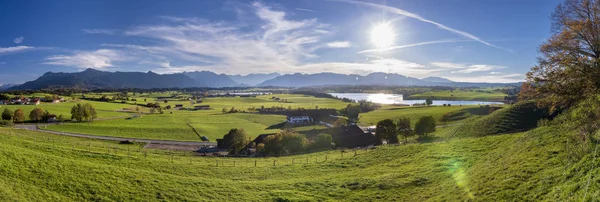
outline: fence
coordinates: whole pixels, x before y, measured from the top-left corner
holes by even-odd
[[[52,135],[21,135],[16,133],[12,135],[1,135],[0,138],[16,140],[25,147],[49,152],[65,157],[69,155],[91,156],[106,156],[117,157],[116,160],[135,161],[149,161],[167,164],[182,165],[191,165],[195,167],[262,167],[285,166],[295,166],[334,163],[346,160],[351,160],[362,155],[373,152],[373,148],[352,150],[330,150],[317,153],[300,153],[288,155],[267,155],[259,157],[243,156],[224,157],[212,156],[203,156],[196,152],[190,151],[172,151],[166,150],[144,149],[142,144],[121,144],[115,141],[107,141],[91,140],[83,138],[59,137]]]

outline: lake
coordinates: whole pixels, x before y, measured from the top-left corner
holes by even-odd
[[[404,100],[402,94],[386,94],[378,93],[380,94],[370,93],[328,93],[331,95],[341,98],[347,98],[358,101],[361,100],[365,100],[370,101],[374,103],[385,104],[404,104],[408,105],[424,103],[426,100]],[[433,100],[433,105],[441,105],[445,104],[458,105],[483,105],[500,104],[504,104],[501,102],[477,101],[466,101],[444,100]]]

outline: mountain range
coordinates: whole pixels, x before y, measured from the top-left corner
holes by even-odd
[[[0,90],[5,90],[12,87],[20,85],[18,84],[0,84]]]
[[[353,74],[348,75],[334,73],[300,74],[301,73],[281,75],[277,73],[264,74],[234,75],[218,74],[208,71],[187,72],[171,74],[158,74],[151,71],[145,73],[141,72],[109,72],[92,69],[86,69],[85,71],[72,73],[55,72],[47,72],[37,79],[17,86],[10,86],[3,89],[16,90],[73,87],[89,89],[126,88],[140,88],[144,89],[155,88],[177,88],[200,87],[218,88],[225,87],[247,87],[251,86],[264,87],[268,86],[285,87],[298,87],[340,85],[375,85],[398,86],[454,86],[458,87],[471,86],[480,86],[484,87],[491,86],[519,85],[515,83],[511,84],[487,83],[473,83],[455,82],[441,77],[430,77],[422,79],[396,74],[374,73],[364,76]]]

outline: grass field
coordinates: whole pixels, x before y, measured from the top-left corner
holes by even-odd
[[[13,129],[0,129],[0,164],[9,166],[0,166],[0,201],[81,201],[85,200],[104,201],[306,201],[534,201],[569,201],[596,198],[600,197],[600,181],[595,177],[600,171],[596,165],[587,190],[586,183],[592,162],[588,157],[572,164],[565,164],[565,132],[552,127],[543,127],[525,133],[469,138],[455,138],[447,142],[422,143],[378,148],[369,152],[359,151],[357,156],[347,152],[343,159],[339,151],[320,152],[307,155],[273,158],[220,158],[183,156],[179,153],[173,156],[165,152],[140,149],[140,145],[121,145],[116,143],[61,136]],[[217,168],[216,160],[222,162]]]
[[[230,97],[226,98],[210,98],[204,99],[202,104],[208,104],[213,109],[196,111],[176,110],[166,110],[164,114],[146,114],[140,118],[128,119],[124,118],[109,120],[97,121],[90,123],[72,123],[50,126],[46,129],[59,131],[104,136],[173,140],[200,141],[200,136],[206,136],[212,141],[220,138],[232,128],[243,128],[252,137],[267,133],[274,133],[280,130],[277,125],[285,121],[285,116],[279,115],[264,115],[249,113],[241,113],[225,114],[221,112],[222,108],[232,109],[231,107],[242,110],[252,107],[259,108],[263,106],[268,107],[273,106],[313,108],[317,106],[321,108],[334,108],[339,109],[344,107],[348,104],[335,99],[317,98],[310,96],[289,94],[281,95],[268,95],[249,98]],[[420,116],[432,115],[439,120],[445,113],[479,108],[479,106],[425,107],[404,107],[384,106],[383,109],[361,114],[361,125],[374,125],[379,121],[387,118],[396,119],[401,116],[411,117],[413,125]],[[92,102],[100,110],[105,110],[101,117],[125,115],[129,114],[109,111],[126,107],[132,108],[132,105],[100,102]],[[300,131],[322,128],[322,126],[305,126],[294,129]],[[189,101],[170,101],[166,105],[185,104],[191,106]],[[273,96],[288,100],[292,103],[282,103],[269,99]],[[154,97],[149,94],[146,102],[154,102]],[[60,110],[70,111],[70,104],[64,103],[65,108]],[[465,118],[477,116],[467,112]],[[144,98],[136,98],[140,100]],[[192,126],[196,131],[192,130]],[[444,123],[449,124],[454,122]]]
[[[375,125],[379,121],[386,119],[390,119],[394,120],[394,121],[400,117],[407,117],[411,119],[411,123],[415,124],[417,120],[421,117],[426,116],[433,116],[436,120],[440,120],[443,115],[450,112],[460,111],[461,110],[477,109],[481,106],[472,105],[470,106],[455,106],[445,107],[441,106],[427,107],[402,107],[386,106],[381,109],[366,113],[360,114],[360,120],[361,124],[366,125]],[[474,116],[479,116],[470,113],[469,112],[465,118],[468,118]]]
[[[261,134],[278,132],[280,128],[274,126],[284,122],[286,117],[281,115],[264,115],[245,113],[224,114],[221,112],[222,108],[230,109],[234,107],[240,110],[246,110],[250,107],[260,108],[262,106],[268,107],[275,106],[291,107],[295,109],[300,107],[305,108],[334,108],[338,109],[344,107],[348,104],[335,99],[317,98],[310,96],[289,94],[281,95],[267,95],[254,98],[208,98],[203,100],[202,104],[208,104],[213,109],[196,111],[174,110],[167,110],[165,114],[144,115],[140,118],[130,119],[120,119],[97,121],[90,123],[73,123],[49,126],[48,129],[57,131],[106,136],[140,138],[172,140],[200,141],[200,136],[206,136],[212,141],[220,138],[232,128],[244,128],[252,138]],[[93,104],[105,107],[114,105],[114,108],[123,107],[132,107],[131,105],[99,102]],[[189,101],[171,101],[166,105],[184,104],[191,108]],[[282,103],[269,99],[274,96],[285,99],[292,103]],[[319,126],[305,126],[295,129],[300,131],[323,127]],[[146,98],[148,102],[155,102],[150,98]],[[193,127],[199,135],[194,132],[191,127]]]
[[[25,115],[27,120],[29,120],[28,116],[31,110],[35,108],[41,108],[49,111],[49,113],[58,115],[62,115],[66,118],[71,118],[71,108],[78,103],[91,103],[96,109],[97,114],[98,118],[104,118],[122,116],[128,116],[128,114],[116,111],[125,108],[132,107],[132,105],[126,104],[113,103],[99,102],[80,100],[81,101],[75,101],[59,103],[54,104],[50,103],[43,103],[39,105],[0,105],[0,112],[7,108],[13,111],[20,109],[24,110]],[[146,109],[142,111],[147,111]]]
[[[423,93],[411,95],[406,99],[424,99],[432,97],[435,100],[459,100],[472,101],[470,100],[477,101],[503,101],[506,94],[502,92],[495,90],[483,90],[479,91],[475,90],[453,90],[451,91],[431,91]]]

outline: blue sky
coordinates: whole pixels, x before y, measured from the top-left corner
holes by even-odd
[[[554,0],[456,0],[356,1],[347,0],[325,1],[316,0],[260,1],[133,1],[109,0],[105,1],[3,1],[0,12],[0,83],[20,83],[37,78],[45,72],[75,72],[90,68],[106,71],[152,71],[158,73],[170,73],[205,70],[229,74],[270,73],[310,73],[329,72],[365,75],[372,72],[396,73],[419,78],[438,76],[458,81],[481,82],[511,82],[523,80],[526,72],[536,63],[537,46],[550,36],[550,15],[559,2]],[[391,31],[387,34],[372,30],[382,26]],[[375,41],[385,41],[384,47]]]

